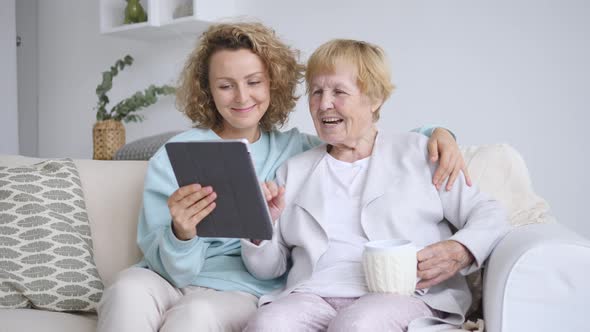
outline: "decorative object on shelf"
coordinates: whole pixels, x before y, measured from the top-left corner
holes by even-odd
[[[214,22],[227,21],[229,18],[244,15],[236,9],[241,0],[144,0],[140,1],[147,14],[147,22],[139,24],[124,24],[125,18],[125,8],[128,4],[122,0],[96,0],[99,4],[99,27],[100,33],[107,36],[152,42],[168,41],[172,39],[185,39],[184,37],[195,39]]]
[[[125,9],[125,13],[124,24],[139,23],[147,21],[147,15],[141,4],[138,0],[127,0],[127,5]]]
[[[188,17],[193,16],[193,5],[192,1],[185,1],[185,2],[178,5],[175,9],[173,13],[173,18],[176,19],[184,17]]]
[[[129,54],[123,58],[118,60],[109,70],[102,73],[102,82],[97,86],[96,91],[98,98],[96,118],[97,122],[93,128],[93,159],[104,160],[111,160],[118,149],[125,144],[125,129],[122,122],[140,122],[144,120],[144,116],[136,113],[138,111],[157,102],[158,96],[169,95],[175,93],[175,88],[168,85],[157,86],[151,85],[143,91],[138,91],[134,94],[118,103],[107,112],[106,106],[110,101],[107,95],[108,91],[112,88],[112,81],[115,76],[127,66],[129,66],[133,63],[133,59]]]
[[[93,159],[98,160],[112,160],[118,149],[125,145],[125,126],[119,121],[113,120],[98,121],[93,125]]]

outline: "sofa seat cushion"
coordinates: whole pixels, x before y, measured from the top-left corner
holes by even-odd
[[[57,312],[51,312],[32,309],[0,309],[0,332],[19,332],[32,331],[55,332],[94,332],[96,329],[97,316],[94,314],[80,314]]]

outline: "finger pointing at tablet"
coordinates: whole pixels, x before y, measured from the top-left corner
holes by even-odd
[[[284,198],[285,188],[281,186],[278,186],[275,182],[269,181],[262,184],[263,193],[268,204],[269,212],[270,212],[273,223],[278,219],[283,210],[285,206]]]
[[[178,239],[184,241],[192,239],[197,235],[196,226],[208,215],[212,212],[216,205],[215,200],[217,196],[212,187],[203,187],[198,184],[192,184],[180,188],[173,193],[168,200],[168,205],[172,219],[172,228],[173,232]]]

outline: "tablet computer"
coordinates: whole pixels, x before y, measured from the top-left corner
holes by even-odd
[[[263,240],[272,238],[272,223],[265,198],[262,192],[249,151],[247,140],[218,140],[211,141],[173,142],[165,144],[166,150],[178,183],[179,187],[197,183],[203,186],[211,186],[217,194],[215,209],[197,225],[197,236],[204,237],[215,237],[257,239]]]

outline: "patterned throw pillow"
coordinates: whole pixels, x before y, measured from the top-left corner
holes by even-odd
[[[94,311],[102,295],[103,285],[94,262],[89,222],[78,172],[72,160],[49,160],[31,166],[13,167],[0,167],[0,308],[25,308],[30,307],[58,311]]]
[[[168,132],[139,139],[130,143],[126,144],[117,151],[114,157],[115,160],[149,160],[157,151],[161,147],[171,138],[182,132],[180,131],[175,131],[171,132]]]

